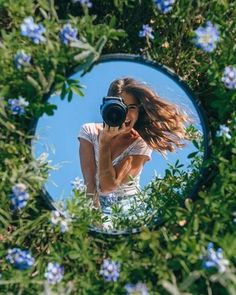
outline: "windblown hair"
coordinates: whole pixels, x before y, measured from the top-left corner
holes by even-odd
[[[173,151],[178,147],[184,146],[183,140],[188,138],[186,132],[186,123],[191,121],[187,114],[181,112],[178,106],[168,102],[161,98],[146,84],[129,77],[118,79],[112,82],[109,88],[108,93],[109,96],[118,96],[122,97],[122,93],[125,92],[132,95],[137,99],[139,106],[139,116],[134,128],[148,145],[150,147],[154,150],[156,150],[164,154],[168,151]]]

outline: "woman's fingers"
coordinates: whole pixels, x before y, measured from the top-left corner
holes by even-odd
[[[122,131],[126,129],[125,123],[123,123],[120,128],[121,131],[122,129]]]
[[[107,131],[109,130],[110,126],[106,124],[104,124],[104,128],[103,129]]]
[[[120,130],[119,129],[119,127],[112,127],[106,124],[105,125],[104,130],[112,132]]]
[[[125,123],[123,123],[120,127],[118,126],[114,127],[108,126],[110,125],[105,124],[104,129],[103,129],[106,133],[114,136],[122,133],[127,130],[126,129]]]

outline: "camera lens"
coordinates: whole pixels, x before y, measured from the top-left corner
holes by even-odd
[[[111,122],[116,122],[120,119],[121,115],[120,110],[118,109],[114,109],[114,108],[108,112],[107,115],[107,120]]]
[[[115,105],[108,107],[104,113],[104,120],[106,123],[108,125],[112,127],[121,126],[122,124],[125,120],[126,116],[126,112],[121,108],[118,106]]]
[[[122,102],[122,98],[116,97],[106,97],[103,99],[103,103],[101,106],[101,114],[105,123],[109,126],[112,127],[117,127],[122,125],[125,120],[127,112],[127,106]]]

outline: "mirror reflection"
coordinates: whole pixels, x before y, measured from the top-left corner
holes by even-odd
[[[58,169],[52,170],[46,185],[46,190],[55,202],[70,198],[75,190],[73,186],[82,191],[81,180],[83,179],[86,186],[86,199],[99,217],[93,222],[94,228],[106,230],[133,228],[147,224],[159,216],[160,206],[163,201],[161,197],[165,184],[169,185],[168,175],[178,174],[178,180],[167,193],[164,189],[166,198],[169,194],[182,193],[187,186],[190,188],[199,176],[199,172],[205,152],[202,147],[204,136],[204,126],[200,112],[195,101],[189,92],[177,78],[165,69],[155,65],[127,57],[121,58],[103,59],[93,67],[91,71],[82,76],[80,72],[76,72],[71,78],[78,80],[84,87],[84,98],[74,95],[71,102],[61,100],[59,96],[53,95],[49,98],[49,102],[58,106],[54,116],[44,116],[37,122],[36,135],[39,139],[33,146],[36,157],[47,152],[53,165],[58,165]],[[158,197],[155,188],[159,187]]]

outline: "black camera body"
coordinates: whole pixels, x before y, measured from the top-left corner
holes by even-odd
[[[103,98],[103,102],[101,106],[100,107],[100,112],[102,116],[103,120],[108,126],[113,127],[119,127],[125,122],[127,111],[128,113],[128,108],[124,103],[122,98],[121,97],[107,96]]]

